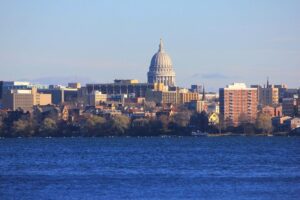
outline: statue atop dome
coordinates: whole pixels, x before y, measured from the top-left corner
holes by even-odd
[[[160,39],[159,50],[159,52],[163,52],[164,51],[162,39]]]

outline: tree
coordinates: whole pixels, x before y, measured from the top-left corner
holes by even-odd
[[[34,123],[33,120],[29,119],[20,119],[18,120],[13,122],[12,131],[12,135],[15,136],[22,136],[29,137],[34,135],[35,131]]]
[[[173,117],[173,122],[179,127],[185,127],[189,124],[190,120],[190,113],[187,111],[184,111],[176,113]]]
[[[39,133],[40,131],[41,135],[48,136],[54,135],[57,131],[58,129],[56,121],[50,118],[45,118],[42,123],[39,129]]]
[[[264,133],[271,133],[273,129],[271,118],[269,115],[263,113],[259,113],[255,124],[256,128]]]
[[[166,115],[161,115],[159,118],[160,125],[162,133],[163,132],[167,132],[169,129],[168,130],[169,126],[169,117]]]
[[[222,130],[226,129],[226,123],[224,117],[224,115],[220,113],[219,116],[219,124],[218,122],[217,126],[219,133],[222,133]]]
[[[98,116],[94,115],[90,117],[87,117],[85,121],[84,122],[83,128],[82,132],[83,132],[85,136],[98,136],[103,135],[103,134],[105,131],[105,126],[107,122],[105,118]]]
[[[162,125],[163,123],[159,120],[161,119],[150,119],[149,122],[149,129],[148,131],[150,135],[154,135],[157,136],[161,134],[163,132],[164,132],[162,128],[163,127]],[[165,124],[166,122],[164,118],[163,121],[165,121]]]
[[[246,131],[251,129],[249,127],[251,126],[250,121],[250,120],[249,116],[245,113],[241,113],[239,116],[238,120],[239,122],[239,128],[241,128],[244,134],[245,133],[249,133],[253,131],[247,132],[249,131]]]
[[[110,126],[112,134],[121,135],[122,135],[126,132],[129,127],[130,123],[130,118],[124,115],[117,115],[113,117],[112,118],[110,122]]]
[[[207,131],[208,129],[208,117],[206,112],[204,111],[200,112],[202,113],[195,113],[191,116],[190,121],[191,125],[198,129],[199,129],[203,132]]]
[[[151,134],[151,130],[150,123],[149,119],[143,118],[136,118],[138,119],[134,119],[131,124],[131,132],[133,132],[133,134],[138,135],[147,135]]]
[[[244,124],[249,123],[250,120],[249,119],[248,115],[245,113],[241,113],[239,116],[238,121],[239,119],[239,124],[242,125]]]

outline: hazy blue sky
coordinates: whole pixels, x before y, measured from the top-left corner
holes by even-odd
[[[78,1],[74,0],[40,1],[22,0],[18,1],[10,0],[5,1],[0,0],[0,80],[19,80],[24,79],[51,82],[60,78],[64,81],[75,79],[87,82],[110,82],[115,78],[135,78],[145,82],[151,57],[158,50],[159,38],[163,38],[166,50],[172,58],[177,77],[177,84],[181,86],[188,86],[193,83],[204,84],[209,88],[214,90],[234,81],[242,81],[248,84],[257,83],[263,84],[268,75],[272,83],[286,83],[292,87],[300,87],[300,0],[274,0],[200,1],[168,1],[164,0],[138,1],[114,1],[86,0]]]

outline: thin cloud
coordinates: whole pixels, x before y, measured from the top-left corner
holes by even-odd
[[[218,73],[206,73],[204,74],[196,73],[191,76],[189,77],[191,78],[195,78],[210,79],[228,79],[233,78],[224,74]]]
[[[227,79],[232,78],[224,74],[218,73],[206,73],[208,74],[203,74],[200,76],[204,79]]]

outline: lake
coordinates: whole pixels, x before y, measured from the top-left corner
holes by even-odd
[[[182,137],[124,138],[32,138],[0,139],[0,199],[137,199],[251,199],[255,200],[264,199],[300,199],[300,137]]]

